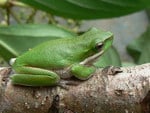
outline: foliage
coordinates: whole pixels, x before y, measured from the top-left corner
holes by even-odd
[[[140,37],[136,39],[129,44],[127,48],[128,53],[133,57],[134,61],[138,64],[142,64],[148,62],[150,62],[150,26],[145,33]]]
[[[28,50],[32,48],[38,44],[48,40],[52,40],[60,38],[69,37],[75,36],[76,35],[72,32],[68,32],[70,31],[66,30],[63,28],[52,25],[37,25],[31,24],[29,25],[17,25],[5,27],[0,27],[0,54],[5,60],[9,61],[10,58],[15,57]]]
[[[72,32],[73,28],[67,30],[57,25],[56,16],[66,17],[65,18],[71,27],[70,23],[76,26],[74,27],[78,29],[80,22],[76,20],[108,18],[116,17],[126,15],[150,7],[150,3],[149,0],[133,0],[135,1],[129,0],[19,0],[21,1],[13,0],[2,0],[0,2],[0,6],[4,11],[1,12],[4,13],[5,21],[1,22],[0,33],[0,54],[7,62],[11,58],[17,56],[38,44],[45,41],[55,39],[68,37],[73,38],[71,37],[78,35]],[[132,55],[137,63],[141,63],[149,61],[150,55],[143,51],[143,49],[150,50],[149,46],[141,47],[141,44],[146,43],[145,45],[148,45],[148,39],[142,39],[140,37],[139,41],[136,41],[129,45],[128,50],[131,56]],[[110,48],[94,65],[101,68],[101,64],[109,65],[113,65],[120,66],[121,62],[118,54],[116,48]],[[26,9],[32,9],[31,13],[26,20],[26,25],[19,25],[22,21],[21,22],[22,17],[19,18],[12,9],[17,6],[23,7]],[[34,19],[36,16],[38,10],[42,10],[45,14],[46,12],[46,17],[48,17],[48,21],[46,25],[38,24],[27,24],[30,23],[34,23]],[[10,25],[11,23],[11,17],[19,24],[14,26]],[[68,20],[68,18],[77,19],[72,21]],[[3,28],[2,24],[8,25]],[[145,58],[148,59],[149,60],[145,60]],[[143,41],[146,40],[147,42]]]
[[[117,66],[121,66],[121,62],[120,57],[117,51],[114,47],[112,47],[102,55],[97,61],[97,62],[94,63],[94,66],[98,67],[102,67],[112,65]]]
[[[55,15],[77,19],[88,19],[105,18],[110,18],[124,15],[132,13],[143,9],[150,6],[149,0],[111,0],[21,0],[21,1],[38,9],[40,9],[49,13],[51,13]]]

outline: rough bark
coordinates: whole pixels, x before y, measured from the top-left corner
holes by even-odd
[[[70,85],[68,90],[62,88],[57,86],[51,87],[30,87],[16,86],[12,85],[8,75],[8,68],[4,68],[0,70],[0,113],[150,113],[150,63],[132,67],[125,67],[121,68],[122,72],[114,75],[109,75],[100,69],[98,69],[94,75],[89,80],[85,81],[80,81],[78,86],[74,86]]]

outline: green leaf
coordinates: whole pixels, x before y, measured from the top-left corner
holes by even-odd
[[[95,66],[99,68],[102,67],[111,66],[109,65],[117,66],[121,66],[121,62],[120,57],[118,54],[118,53],[114,47],[109,48],[111,49],[107,49],[109,50],[105,52],[94,64]]]
[[[135,63],[137,63],[141,55],[142,49],[144,47],[142,47],[144,43],[144,42],[143,38],[142,40],[140,39],[136,39],[130,43],[127,47],[127,51],[129,54],[133,59]]]
[[[60,38],[76,36],[75,34],[64,29],[63,28],[52,25],[37,25],[31,24],[33,25],[19,25],[4,27],[0,27],[0,54],[4,59],[8,61],[10,58],[15,57],[33,47],[38,44],[48,40],[51,40]]]
[[[66,17],[77,19],[89,19],[104,18],[108,18],[120,16],[132,13],[146,8],[150,7],[150,3],[149,0],[19,0],[21,1],[36,8],[47,12],[52,14],[61,16]]]
[[[145,62],[150,62],[150,26],[145,33],[140,37],[136,39],[127,46],[127,50],[130,55],[131,55],[135,62],[135,63],[140,64],[147,63]]]
[[[132,62],[122,62],[122,67],[125,67],[136,66],[136,64]]]

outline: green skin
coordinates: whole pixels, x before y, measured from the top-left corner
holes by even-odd
[[[107,32],[101,31],[95,28],[93,28],[88,31],[82,35],[74,38],[66,38],[48,41],[39,45],[34,48],[23,54],[17,58],[12,66],[15,71],[18,74],[13,74],[11,77],[12,83],[15,84],[27,86],[51,86],[56,85],[60,83],[61,78],[64,79],[69,78],[73,76],[81,80],[86,80],[93,75],[96,69],[92,64],[92,63],[112,45],[113,38],[113,34],[111,32]]]

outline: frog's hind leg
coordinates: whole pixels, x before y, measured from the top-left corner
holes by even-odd
[[[12,83],[15,84],[27,86],[49,86],[56,85],[58,82],[59,84],[60,78],[55,72],[39,68],[32,67],[28,67],[24,66],[22,67],[17,67],[16,70],[18,73],[19,74],[15,74],[11,76]]]

